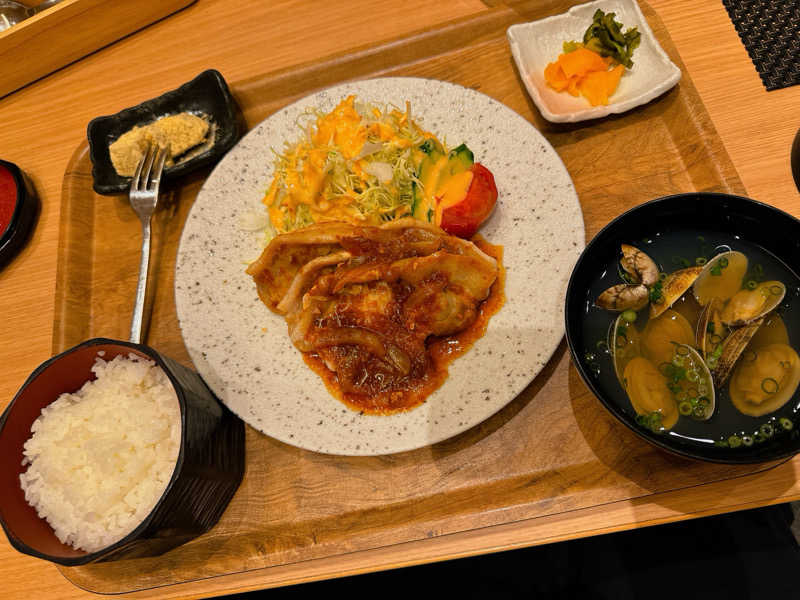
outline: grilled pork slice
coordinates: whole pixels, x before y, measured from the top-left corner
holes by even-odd
[[[427,376],[431,368],[425,342],[431,336],[448,336],[463,330],[475,321],[482,301],[486,299],[498,273],[497,262],[470,242],[448,235],[431,224],[408,218],[388,223],[380,227],[360,227],[339,223],[324,223],[276,237],[247,271],[255,280],[260,297],[269,308],[285,316],[292,342],[302,352],[316,354],[335,375],[343,393],[371,395],[411,389]]]

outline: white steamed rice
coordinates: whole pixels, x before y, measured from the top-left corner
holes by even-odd
[[[25,444],[23,465],[29,464],[27,471],[20,475],[20,482],[27,501],[53,528],[59,540],[76,548],[92,552],[119,541],[139,525],[150,512],[163,493],[174,471],[181,441],[180,410],[175,391],[163,370],[153,362],[132,354],[128,357],[119,356],[108,362],[98,357],[92,370],[98,377],[73,394],[64,394],[44,409],[31,428],[33,435]]]

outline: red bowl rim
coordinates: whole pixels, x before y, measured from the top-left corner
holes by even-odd
[[[184,462],[186,438],[186,402],[182,387],[159,353],[148,346],[127,341],[104,338],[92,338],[62,352],[41,363],[26,380],[15,395],[11,402],[0,417],[0,436],[1,438],[9,414],[13,411],[18,399],[26,388],[54,363],[66,356],[85,347],[107,345],[121,346],[140,352],[155,362],[166,374],[175,390],[179,404],[181,417],[181,440],[177,461],[169,482],[151,511],[139,525],[125,537],[111,545],[93,552],[85,552],[80,556],[65,557],[47,554],[33,548],[18,538],[12,531],[3,514],[1,500],[0,504],[0,523],[10,543],[20,552],[66,566],[76,566],[93,562],[137,539],[141,533],[145,531],[152,521],[180,475]],[[73,551],[77,549],[64,545]]]

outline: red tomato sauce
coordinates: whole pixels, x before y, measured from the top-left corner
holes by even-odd
[[[431,337],[427,344],[427,350],[431,359],[430,368],[421,379],[411,381],[407,388],[382,394],[374,398],[344,393],[339,385],[336,373],[330,370],[316,353],[303,353],[304,360],[309,367],[322,378],[329,392],[353,410],[370,414],[391,414],[409,410],[423,403],[429,395],[443,384],[447,378],[449,364],[469,350],[475,342],[484,335],[491,317],[498,312],[505,302],[505,269],[503,265],[503,246],[492,245],[478,235],[471,240],[485,253],[497,260],[499,270],[497,279],[492,286],[489,295],[480,306],[478,316],[471,325],[459,333],[444,337]]]
[[[17,199],[17,188],[15,180],[12,173],[0,164],[0,238],[5,234],[11,222],[16,207]]]

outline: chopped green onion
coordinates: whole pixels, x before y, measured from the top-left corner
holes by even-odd
[[[707,259],[704,257],[697,257],[695,260],[695,264],[698,266],[702,266],[706,264],[707,263]]]
[[[749,447],[753,445],[754,441],[753,437],[748,435],[744,435],[743,437],[742,435],[742,441],[743,445]]]
[[[689,354],[689,350],[687,346],[683,345],[678,345],[675,349],[676,354],[680,356],[688,356]]]
[[[766,438],[771,438],[774,433],[774,427],[770,423],[766,423],[761,425],[759,429],[759,433]]]
[[[754,290],[757,286],[757,282],[753,280],[749,280],[748,282],[747,280],[745,287],[750,290]]]
[[[653,412],[648,415],[648,426],[653,432],[658,433],[663,430],[662,423],[662,414],[659,412]]]
[[[692,414],[693,408],[690,402],[686,401],[683,401],[678,404],[678,408],[679,412],[682,416],[688,416]]]
[[[690,266],[691,266],[691,264],[689,260],[685,258],[677,256],[673,256],[672,259],[673,264],[686,268]]]
[[[666,377],[671,378],[675,368],[671,363],[667,362],[663,362],[659,364],[658,368],[662,375]]]
[[[659,280],[652,285],[649,291],[649,299],[651,303],[661,303],[663,300],[662,284],[662,280]]]
[[[778,421],[778,422],[782,428],[783,429],[787,431],[793,429],[793,422],[789,419],[785,417],[781,417]]]
[[[774,394],[778,392],[779,386],[778,382],[773,378],[764,378],[761,383],[761,388],[765,393],[770,394]]]
[[[725,257],[721,257],[718,262],[717,264],[723,269],[727,267],[729,264],[729,260]]]
[[[742,444],[742,440],[739,436],[734,434],[729,437],[727,441],[730,448],[736,448],[738,447]]]
[[[628,323],[632,323],[637,320],[637,315],[635,311],[630,309],[623,311],[622,316],[623,320],[627,321]]]

